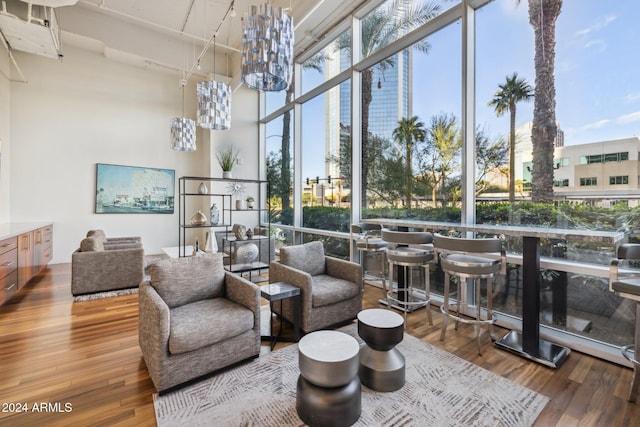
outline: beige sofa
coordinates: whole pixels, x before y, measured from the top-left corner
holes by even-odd
[[[260,351],[260,290],[255,284],[237,275],[224,271],[221,253],[162,260],[151,266],[151,278],[140,285],[139,300],[139,343],[151,378],[157,390],[162,392],[188,381],[244,360],[258,356]]]
[[[71,291],[74,296],[93,293],[138,287],[143,278],[144,272],[144,251],[140,238],[114,239],[107,239],[103,233],[90,233],[89,237],[82,240],[80,246],[72,255],[72,270]]]

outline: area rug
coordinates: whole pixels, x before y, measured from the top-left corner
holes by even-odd
[[[548,401],[548,398],[411,336],[405,334],[405,339],[397,346],[406,358],[406,384],[399,391],[387,393],[377,392],[362,386],[362,413],[355,426],[531,426]],[[154,395],[154,406],[158,426],[303,426],[296,412],[296,384],[299,373],[297,345],[291,345],[229,370],[220,373],[200,382],[161,396]],[[340,329],[359,340],[355,323]]]
[[[137,294],[139,289],[137,288],[130,288],[126,289],[111,291],[99,292],[90,294],[75,296],[73,300],[76,302],[80,302],[89,301],[120,296],[126,295]]]

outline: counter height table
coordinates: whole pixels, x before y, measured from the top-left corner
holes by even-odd
[[[480,224],[470,225],[423,221],[408,219],[366,219],[361,222],[380,224],[387,227],[394,226],[400,229],[406,229],[410,227],[419,228],[431,231],[446,230],[452,230],[497,235],[505,235],[523,237],[523,253],[522,260],[523,270],[522,333],[512,330],[494,344],[498,347],[507,350],[552,368],[558,368],[564,361],[570,352],[568,348],[547,341],[540,338],[539,330],[540,304],[540,238],[561,239],[574,238],[584,242],[602,243],[616,245],[623,240],[625,233],[579,229],[566,229],[518,225],[490,225]]]

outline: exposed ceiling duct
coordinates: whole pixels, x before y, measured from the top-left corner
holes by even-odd
[[[59,29],[55,15],[54,6],[63,6],[76,4],[77,0],[40,0],[34,3],[30,2],[10,2],[11,10],[7,9],[7,2],[2,0],[2,8],[0,12],[0,32],[11,49],[30,53],[54,59],[62,58],[59,34]]]

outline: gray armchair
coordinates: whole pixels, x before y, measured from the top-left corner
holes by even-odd
[[[102,237],[92,236],[82,240],[80,247],[72,255],[72,267],[71,290],[74,296],[93,293],[138,287],[143,279],[144,273],[144,250],[141,242],[124,244],[120,243],[114,246],[105,243]]]
[[[356,263],[336,258],[325,256],[322,242],[312,242],[303,245],[283,247],[280,251],[280,261],[271,261],[269,275],[271,283],[278,282],[285,282],[301,288],[301,327],[303,331],[309,332],[333,326],[354,319],[362,308],[363,283],[362,278],[362,267]],[[283,301],[281,311],[278,304],[274,305],[274,311],[291,322],[293,318],[292,298]]]
[[[255,284],[239,276],[224,271],[221,253],[162,260],[152,266],[150,281],[141,282],[139,296],[139,344],[151,378],[159,393],[188,381],[241,361],[258,356],[260,351],[260,290]]]

